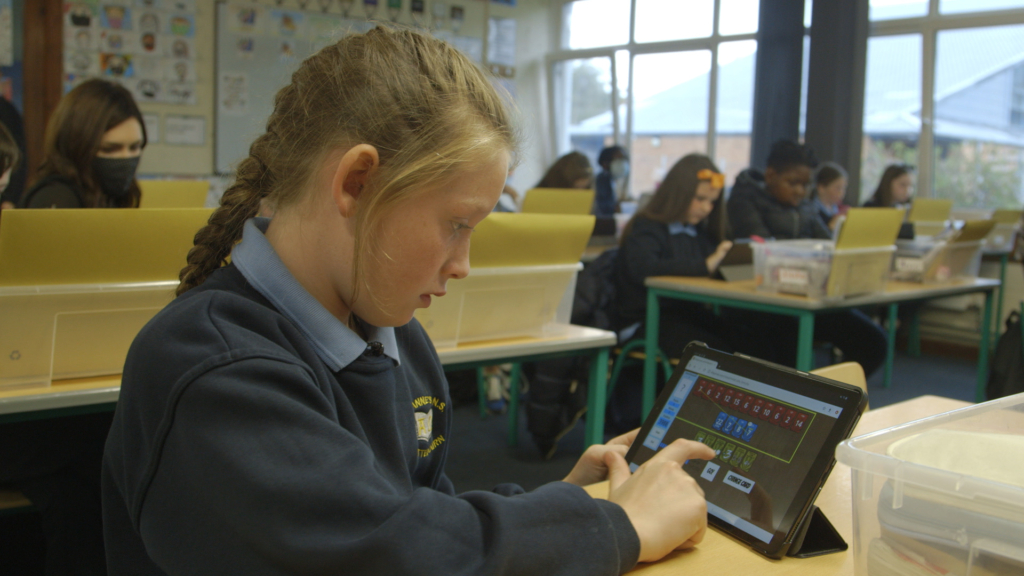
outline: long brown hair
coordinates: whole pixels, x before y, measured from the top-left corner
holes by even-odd
[[[718,174],[718,169],[709,157],[701,154],[689,154],[678,161],[668,172],[652,198],[642,210],[627,224],[622,236],[623,242],[631,232],[636,216],[642,216],[651,220],[667,224],[676,221],[685,221],[690,206],[696,194],[696,189],[702,180],[697,175],[702,170],[709,170]],[[716,201],[710,214],[699,225],[719,243],[730,235],[724,207],[724,191]]]
[[[548,170],[536,187],[541,188],[574,188],[576,181],[587,178],[589,182],[587,187],[591,187],[593,183],[593,169],[589,160],[585,155],[579,152],[570,152],[557,159]]]
[[[912,168],[905,164],[894,164],[888,166],[883,173],[878,186],[873,194],[872,199],[879,207],[890,207],[894,206],[892,190],[892,185],[893,181],[902,176],[911,172]]]
[[[449,44],[413,31],[378,27],[364,34],[350,35],[305,60],[292,76],[291,83],[278,91],[265,133],[252,142],[248,157],[237,166],[235,183],[224,192],[220,206],[197,234],[180,277],[178,295],[200,284],[226,260],[242,233],[243,225],[264,207],[274,210],[300,202],[328,153],[364,143],[377,147],[380,163],[359,196],[361,205],[355,216],[354,294],[360,291],[360,270],[367,255],[373,251],[381,222],[399,204],[426,190],[437,189],[461,170],[500,151],[515,152],[517,139],[505,101],[481,70]]]
[[[37,174],[39,178],[56,174],[75,183],[84,195],[83,201],[86,207],[138,207],[141,194],[137,181],[133,180],[128,194],[121,198],[110,197],[104,194],[93,172],[92,164],[100,148],[103,135],[109,130],[131,118],[137,119],[142,129],[142,146],[146,146],[147,138],[143,118],[130,92],[122,86],[100,79],[90,79],[77,86],[63,97],[48,121],[44,139],[44,158]]]

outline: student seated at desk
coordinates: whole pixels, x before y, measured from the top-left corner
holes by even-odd
[[[817,215],[813,205],[806,200],[812,170],[817,164],[813,151],[807,146],[781,139],[773,145],[768,160],[763,183],[757,182],[758,173],[752,169],[743,172],[738,178],[728,203],[730,221],[736,238],[755,236],[779,239],[831,239],[831,230]],[[886,333],[866,315],[856,309],[815,315],[814,336],[816,340],[830,342],[843,353],[843,360],[859,362],[868,377],[884,362],[887,351]],[[798,323],[794,317],[752,312],[743,315],[754,329],[763,334],[771,334],[777,343],[776,362],[795,367]]]
[[[814,179],[814,186],[813,203],[822,222],[830,231],[834,233],[841,217],[845,215],[849,207],[844,202],[847,189],[848,176],[844,168],[833,162],[825,162],[816,168]]]
[[[628,174],[629,164],[628,155],[623,147],[616,145],[601,150],[598,159],[598,163],[601,169],[595,179],[595,200],[593,214],[599,218],[613,218],[618,211],[618,202],[621,197],[620,192],[625,185],[625,180]]]
[[[586,189],[592,189],[594,180],[593,169],[588,158],[583,153],[573,151],[562,156],[555,161],[534,188]]]
[[[874,193],[862,206],[867,207],[899,207],[908,206],[911,200],[913,189],[912,171],[913,167],[906,164],[893,164],[886,168]]]
[[[452,421],[450,396],[437,353],[412,312],[444,294],[447,280],[467,275],[471,231],[497,204],[516,142],[504,101],[485,74],[448,43],[412,31],[380,28],[348,36],[305,60],[277,95],[266,133],[258,137],[189,256],[177,298],[141,331],[128,353],[119,400],[104,459],[104,525],[110,574],[617,574],[703,539],[707,508],[699,487],[680,467],[685,458],[713,459],[714,451],[699,443],[678,439],[632,475],[622,455],[636,433],[588,449],[568,477],[528,493],[513,485],[458,495],[444,471]],[[609,477],[610,500],[594,500],[580,486]],[[273,207],[273,219],[256,219],[262,201]]]
[[[773,144],[767,160],[767,167],[763,173],[753,168],[746,169],[738,175],[727,204],[729,221],[735,238],[747,238],[755,236],[780,239],[813,238],[830,239],[832,233],[820,220],[813,205],[808,199],[808,191],[813,169],[818,163],[809,147],[787,140],[779,140]]]
[[[21,197],[20,206],[27,208],[97,208],[138,207],[141,194],[135,175],[147,139],[142,116],[130,92],[122,86],[101,79],[90,79],[77,86],[62,98],[48,122],[44,142],[44,159],[38,173],[39,181]]]
[[[643,282],[650,276],[690,276],[707,277],[713,274],[733,243],[727,240],[728,226],[725,219],[722,194],[724,178],[707,155],[691,154],[678,161],[670,170],[648,204],[627,224],[615,262],[616,310],[620,330],[630,329],[646,319],[647,290]],[[771,356],[770,338],[754,336],[737,317],[727,322],[703,305],[675,300],[662,303],[659,327],[659,347],[671,357],[676,357],[691,340],[701,341],[714,348],[730,352],[738,351],[758,357]],[[630,331],[642,336],[642,328]]]

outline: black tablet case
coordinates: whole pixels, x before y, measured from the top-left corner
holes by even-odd
[[[790,557],[805,558],[844,551],[848,550],[848,545],[817,505],[812,505],[797,533],[786,555]]]

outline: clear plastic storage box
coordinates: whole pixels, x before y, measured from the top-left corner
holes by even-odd
[[[810,298],[821,299],[876,293],[884,290],[895,248],[890,246],[850,249],[836,249],[833,243],[819,240],[787,240],[762,243],[752,243],[755,281],[759,289],[767,291],[805,295]]]
[[[837,447],[837,460],[851,467],[855,572],[857,576],[919,575],[979,576],[1024,574],[1024,394],[1014,395],[847,440]]]
[[[473,268],[467,278],[447,282],[447,295],[434,299],[429,308],[416,310],[415,316],[425,328],[437,349],[452,348],[464,342],[526,336],[535,337],[556,336],[563,333],[570,320],[577,272],[583,267],[580,263],[555,265]]]
[[[1013,250],[1017,234],[1020,229],[1020,223],[1011,224],[1007,223],[998,223],[985,239],[985,249],[995,251],[1004,252],[1008,252]]]
[[[130,345],[138,332],[153,316],[173,299],[178,281],[132,283],[24,286],[0,287],[0,315],[5,329],[0,330],[0,386],[47,385],[53,380],[58,379],[120,374]]]
[[[954,242],[927,240],[898,240],[891,276],[894,280],[917,282],[943,282],[951,279],[977,277],[980,268],[982,241]]]

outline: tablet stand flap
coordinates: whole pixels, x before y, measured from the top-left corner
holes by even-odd
[[[848,545],[824,514],[817,506],[812,506],[812,510],[807,515],[786,555],[791,557],[804,558],[848,550]]]

